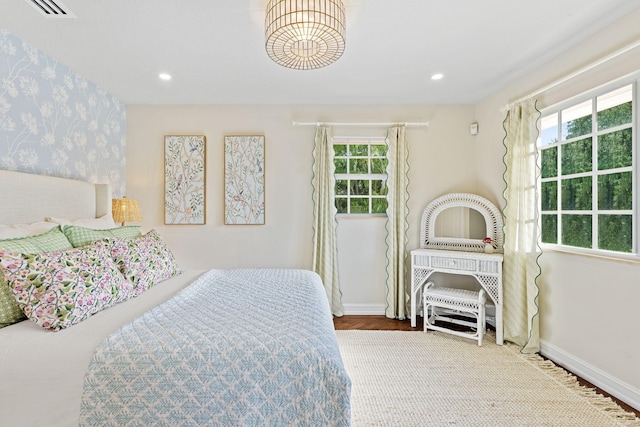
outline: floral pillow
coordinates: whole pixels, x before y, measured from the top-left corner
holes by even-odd
[[[111,246],[111,256],[119,267],[124,277],[134,284],[136,296],[140,294],[159,282],[174,276],[181,272],[172,253],[155,230],[150,231],[139,237],[128,239],[106,239],[105,242]]]
[[[45,233],[19,238],[13,238],[4,240],[0,240],[0,251],[24,253],[38,253],[73,249],[71,244],[62,232],[59,226],[55,226]],[[26,318],[20,307],[17,303],[0,269],[0,328],[25,320]]]
[[[17,302],[28,318],[44,328],[56,331],[73,325],[106,308],[133,297],[133,284],[124,278],[111,258],[105,242],[97,242],[96,244],[77,249],[37,254],[24,254],[13,252],[0,251],[0,266]]]

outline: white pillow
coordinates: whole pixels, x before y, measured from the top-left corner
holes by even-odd
[[[25,237],[45,233],[58,225],[51,222],[34,222],[36,223],[24,224],[4,225],[0,225],[0,239],[9,239]]]
[[[117,226],[114,221],[111,215],[107,214],[99,218],[91,218],[79,219],[73,220],[50,217],[45,218],[45,221],[62,225],[72,225],[98,230],[111,229]]]

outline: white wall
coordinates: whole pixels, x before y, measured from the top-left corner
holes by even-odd
[[[409,250],[418,247],[420,218],[427,203],[441,194],[454,191],[475,192],[475,138],[469,135],[469,125],[474,119],[474,106],[388,107],[341,106],[162,106],[131,105],[127,109],[127,196],[139,200],[144,219],[143,228],[156,228],[170,245],[183,268],[208,268],[265,267],[311,268],[313,225],[311,191],[314,127],[292,127],[292,121],[338,121],[343,122],[430,121],[430,128],[410,128],[407,132],[411,156],[410,183]],[[340,219],[338,227],[339,267],[346,313],[383,314],[385,306],[385,217],[359,219]],[[163,226],[163,136],[167,134],[205,134],[207,139],[207,217],[205,226]],[[228,226],[223,224],[223,137],[230,134],[265,134],[266,145],[266,224],[261,226]],[[385,136],[385,128],[336,128],[335,136]]]
[[[638,305],[640,298],[640,263],[627,263],[557,252],[545,251],[541,258],[542,274],[538,281],[540,288],[540,322],[543,353],[636,407],[640,409],[640,342],[637,331],[640,320]],[[477,157],[485,172],[478,176],[478,192],[487,193],[497,199],[504,187],[502,180],[502,158],[504,154],[502,121],[505,115],[503,106],[631,43],[640,39],[640,11],[621,20],[565,54],[476,106],[480,128]],[[640,69],[640,49],[636,49],[539,96],[539,108],[550,105]]]

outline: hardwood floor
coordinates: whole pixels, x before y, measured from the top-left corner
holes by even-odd
[[[404,321],[389,319],[384,316],[360,315],[349,315],[351,316],[334,317],[334,326],[336,330],[388,330],[417,331],[422,332],[422,317],[418,318],[417,325],[419,327],[411,328],[409,319]],[[595,389],[600,394],[604,396],[609,397],[613,400],[620,406],[627,411],[635,413],[636,417],[640,417],[640,411],[617,399],[580,377],[576,376],[577,380],[581,385]]]

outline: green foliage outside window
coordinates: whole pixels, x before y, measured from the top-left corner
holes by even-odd
[[[554,177],[558,176],[558,165],[557,161],[558,151],[558,147],[549,147],[551,148],[545,149],[541,152],[541,178],[547,178]]]
[[[336,159],[339,157],[343,157],[347,156],[347,145],[345,144],[334,144],[334,155]]]
[[[590,210],[592,207],[592,176],[588,176],[584,177],[563,180],[561,181],[562,199],[561,206],[562,210]]]
[[[386,170],[388,162],[386,157],[387,149],[387,144],[367,142],[353,143],[334,143],[334,161],[336,177],[335,192],[335,203],[338,213],[347,214],[385,214],[387,207],[387,201]]]
[[[350,198],[350,213],[357,214],[364,214],[369,213],[369,203],[368,199],[362,198]]]
[[[363,159],[357,158],[355,159],[349,159],[349,173],[354,174],[369,174],[369,160],[366,158]]]
[[[598,130],[602,130],[630,123],[632,122],[632,102],[630,101],[611,108],[600,111],[597,114]]]
[[[558,215],[547,215],[543,214],[541,217],[541,237],[543,242],[550,243],[558,243],[557,239],[558,219]]]
[[[599,231],[598,240],[598,247],[602,249],[621,252],[631,252],[633,239],[632,224],[632,215],[598,215],[598,227]]]
[[[562,215],[562,243],[566,245],[585,248],[592,248],[592,215],[566,215]]]
[[[587,172],[592,170],[592,138],[587,138],[585,139],[576,141],[562,145],[562,175],[570,175],[578,173]]]
[[[567,140],[592,133],[592,116],[590,115],[575,119],[566,123],[566,127],[567,131],[562,139]]]
[[[388,205],[386,198],[372,198],[372,213],[379,214],[385,214],[387,209]]]
[[[621,172],[598,176],[598,208],[601,210],[632,210],[632,172]]]
[[[632,129],[628,128],[623,130],[602,135],[599,139],[598,152],[598,170],[604,170],[623,167],[632,166],[633,155],[632,154]]]
[[[543,182],[541,185],[541,209],[544,211],[553,211],[557,210],[558,206],[557,191],[558,193],[558,185],[557,181],[551,181],[547,182]]]

